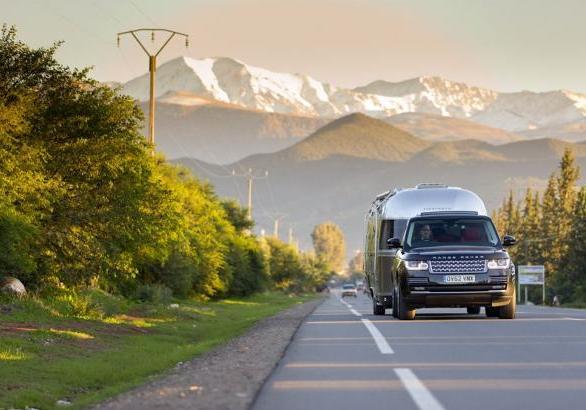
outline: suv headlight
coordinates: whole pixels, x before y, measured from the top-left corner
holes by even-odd
[[[406,261],[405,265],[408,270],[417,271],[424,271],[428,270],[429,266],[427,262],[423,261]]]
[[[510,259],[508,258],[499,258],[501,259],[497,259],[489,260],[487,265],[489,269],[505,269],[509,267],[510,265]]]

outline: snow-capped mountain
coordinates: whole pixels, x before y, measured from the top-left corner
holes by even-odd
[[[381,95],[389,97],[401,98],[407,101],[412,109],[408,112],[422,112],[460,118],[469,117],[484,110],[497,99],[498,93],[491,90],[472,86],[462,83],[454,82],[437,77],[420,77],[396,83],[379,80],[362,87],[355,88],[354,91],[362,93]]]
[[[381,118],[403,113],[429,113],[449,117],[470,119],[476,122],[509,131],[522,132],[579,121],[586,119],[586,95],[568,91],[499,93],[495,91],[434,77],[420,77],[400,82],[375,81],[365,86],[352,89],[340,88],[301,74],[280,73],[249,65],[231,58],[212,58],[196,59],[188,57],[179,57],[160,66],[157,72],[157,98],[174,95],[172,104],[185,105],[198,105],[203,101],[212,100],[258,111],[316,117],[336,118],[354,112],[358,112]],[[125,84],[124,91],[141,101],[148,100],[148,73]],[[180,97],[183,91],[187,97]]]
[[[545,127],[550,127],[577,121],[586,117],[586,95],[563,90],[537,93],[526,91],[511,93],[500,93],[495,101],[483,111],[473,116],[472,120],[481,123],[513,131],[525,131]]]
[[[420,104],[424,110],[430,103],[422,99],[366,93],[335,87],[306,75],[275,72],[245,64],[232,58],[215,58],[195,59],[181,56],[162,65],[157,69],[157,97],[163,96],[170,92],[184,91],[219,101],[237,105],[250,109],[272,112],[328,117],[341,116],[349,113],[360,112],[378,116],[390,116],[398,113],[417,111]],[[148,75],[146,74],[125,84],[124,91],[141,101],[148,100]],[[449,111],[440,105],[434,112],[442,113]]]

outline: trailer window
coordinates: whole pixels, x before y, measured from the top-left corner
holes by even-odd
[[[387,240],[393,237],[394,229],[394,220],[382,220],[381,227],[379,239],[379,249],[388,249]]]
[[[406,228],[407,223],[407,219],[398,219],[396,220],[383,220],[381,224],[381,229],[379,239],[379,249],[388,249],[387,240],[395,237],[402,238]]]

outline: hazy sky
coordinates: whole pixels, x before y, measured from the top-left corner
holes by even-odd
[[[234,57],[250,64],[278,71],[304,73],[336,85],[354,87],[378,79],[397,81],[421,75],[436,75],[502,91],[568,89],[586,93],[586,0],[224,0],[0,0],[0,21],[17,26],[21,39],[34,46],[46,46],[57,40],[66,41],[57,55],[63,63],[77,67],[94,66],[94,76],[99,80],[125,81],[147,71],[147,59],[131,37],[123,38],[120,48],[116,48],[116,32],[141,27],[165,27],[190,34],[190,48],[186,50],[181,40],[176,41],[161,54],[160,63],[183,54],[197,57],[220,56]]]

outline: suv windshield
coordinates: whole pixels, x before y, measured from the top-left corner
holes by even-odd
[[[344,286],[343,284],[343,289],[355,289],[355,285],[351,284],[345,284]]]
[[[462,246],[496,246],[499,242],[498,236],[492,223],[488,218],[478,218],[446,217],[444,218],[418,218],[410,222],[405,237],[405,246],[408,248],[413,248],[457,245]]]

